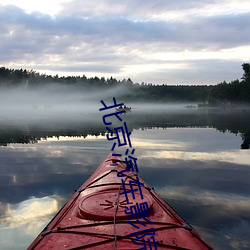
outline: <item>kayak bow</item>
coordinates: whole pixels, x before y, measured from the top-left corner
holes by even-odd
[[[91,176],[74,194],[71,198],[37,237],[28,249],[99,249],[156,249],[157,242],[157,249],[190,249],[194,250],[203,249],[212,249],[189,224],[174,211],[172,207],[163,200],[148,184],[138,177],[136,173],[130,171],[125,171],[127,167],[125,161],[118,157],[114,156],[110,153]],[[131,216],[127,211],[126,206],[137,206],[142,203],[147,203],[147,207],[150,214],[144,218],[138,219]],[[143,231],[153,231],[148,235],[154,235],[154,244],[149,241],[142,238],[146,235],[135,232]],[[134,193],[134,197],[130,196],[128,205],[126,199],[122,194],[131,192],[130,188],[138,191]],[[138,179],[141,184],[141,195],[139,189],[135,184]],[[122,171],[123,177],[117,177],[117,174]],[[122,184],[122,178],[124,181],[124,188]]]

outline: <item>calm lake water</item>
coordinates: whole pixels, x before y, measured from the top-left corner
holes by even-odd
[[[155,109],[142,108],[136,107],[132,113],[122,117],[132,134],[131,141],[138,161],[139,175],[150,185],[183,217],[216,249],[250,249],[250,152],[249,148],[250,136],[250,110],[208,110],[188,109],[181,107],[162,106]],[[99,112],[80,113],[73,116],[72,112],[66,111],[60,116],[53,116],[53,110],[39,117],[23,118],[4,117],[0,121],[0,240],[1,249],[25,249],[73,193],[93,172],[110,151],[113,143],[105,138],[106,129],[102,121],[103,114]],[[124,153],[121,146],[118,151]],[[44,112],[38,108],[37,112]],[[119,124],[114,121],[113,125]]]

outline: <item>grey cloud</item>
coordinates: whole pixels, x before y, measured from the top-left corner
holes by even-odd
[[[27,37],[27,43],[31,45],[39,43],[35,38],[39,38],[41,45],[51,45],[54,36],[61,36],[65,35],[70,42],[68,43],[74,43],[75,38],[73,40],[71,36],[76,36],[76,39],[91,43],[100,42],[103,40],[108,41],[110,45],[122,43],[145,42],[150,42],[161,41],[167,43],[175,43],[185,47],[191,48],[196,46],[201,47],[213,46],[224,47],[230,47],[248,44],[250,37],[248,22],[250,22],[250,13],[238,15],[232,15],[212,17],[197,17],[191,20],[187,23],[182,22],[150,21],[136,21],[128,17],[124,18],[120,17],[102,17],[88,18],[59,16],[54,19],[47,15],[43,15],[39,13],[35,13],[27,14],[18,8],[7,6],[0,12],[4,14],[1,19],[5,21],[1,25],[2,30],[7,31],[13,29],[19,34],[25,34]],[[20,38],[19,41],[16,45],[20,44]]]
[[[181,67],[173,69],[169,69],[155,70],[144,72],[143,76],[145,80],[141,79],[141,81],[145,81],[150,83],[161,84],[201,84],[215,84],[224,81],[224,80],[229,82],[235,79],[240,79],[242,75],[241,65],[244,61],[233,61],[223,60],[207,59],[205,60],[186,60],[185,63],[187,64],[186,68]],[[173,63],[176,65],[183,63],[183,61],[170,61],[168,62]],[[136,76],[131,76],[133,80]]]
[[[83,14],[70,16],[71,8],[68,12],[62,12],[54,17],[37,12],[29,14],[23,10],[14,6],[0,6],[0,62],[4,64],[21,61],[36,62],[36,69],[45,69],[78,72],[76,71],[122,73],[125,65],[137,65],[151,63],[163,63],[156,60],[143,57],[144,52],[150,53],[155,52],[159,53],[168,51],[173,52],[186,50],[195,51],[204,49],[208,51],[235,47],[249,44],[250,36],[249,24],[250,20],[250,13],[234,15],[196,16],[187,21],[175,20],[176,21],[148,19],[137,20],[133,14],[139,9],[144,10],[146,16],[152,6],[152,13],[156,13],[161,8],[163,12],[167,8],[171,9],[180,8],[196,8],[200,5],[196,0],[187,2],[182,0],[175,4],[171,1],[146,1],[144,6],[139,6],[139,2],[130,0],[127,4],[115,4],[114,11],[109,7],[108,11],[102,12],[95,16],[88,15],[88,11],[92,8],[95,1],[89,2]],[[224,80],[225,75],[232,80],[240,76],[233,77],[237,70],[228,72],[212,68],[208,66],[210,60],[198,61],[193,60],[192,62],[184,60],[186,63],[197,69],[197,72],[189,69],[164,70],[156,72],[145,72],[142,81],[150,81],[154,82],[152,74],[159,79],[175,79],[177,74],[184,82],[201,81],[200,72],[208,72],[208,67],[210,68],[209,79],[215,83]],[[97,9],[100,11],[109,5],[114,4],[111,0],[102,3]],[[72,1],[71,5],[82,11],[82,1]],[[232,62],[222,61],[221,65],[225,63],[225,69],[231,69]],[[58,62],[50,59],[54,56],[59,56]],[[134,74],[126,77],[140,77]],[[212,80],[211,70],[214,73]],[[210,1],[201,3],[205,5]],[[66,9],[70,5],[64,5]],[[128,11],[130,6],[131,15]],[[237,61],[233,64],[242,63]],[[142,80],[137,78],[136,82]]]
[[[71,14],[90,17],[91,16],[102,16],[108,13],[113,15],[118,16],[149,17],[156,13],[157,15],[171,11],[192,9],[206,6],[208,4],[218,3],[218,1],[212,1],[206,0],[202,1],[194,0],[188,0],[190,1],[182,0],[175,1],[167,0],[153,0],[155,1],[147,0],[143,1],[143,3],[139,0],[128,0],[125,2],[118,2],[114,0],[106,0],[101,2],[97,0],[90,0],[82,1],[78,0],[74,0],[65,4],[65,9],[61,12],[65,15],[73,15]]]
[[[209,45],[213,47],[222,48],[239,46],[244,45],[248,45],[250,38],[250,29],[248,24],[250,21],[250,13],[244,13],[246,14],[216,16],[200,18],[195,18],[190,25],[183,25],[183,29],[187,36],[188,42],[193,42],[194,44],[201,43]]]
[[[101,73],[99,72],[105,73],[114,72],[118,72],[120,71],[120,67],[119,66],[111,65],[98,64],[79,65],[77,62],[76,64],[63,66],[57,65],[51,65],[50,69],[55,71],[68,72],[92,72]],[[43,69],[48,69],[44,66],[41,66],[38,68]]]

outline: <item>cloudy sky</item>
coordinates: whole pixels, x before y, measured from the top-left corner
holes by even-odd
[[[134,82],[150,82],[156,84],[214,84],[224,80],[228,81],[240,78],[243,74],[241,64],[250,61],[250,0],[244,0],[151,0],[128,0],[124,1],[110,0],[45,0],[41,1],[25,0],[0,0],[0,66],[12,68],[21,68],[32,69],[41,73],[65,75],[80,75],[104,77],[112,76],[121,79],[130,77]]]

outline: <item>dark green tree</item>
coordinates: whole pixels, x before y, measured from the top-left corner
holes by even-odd
[[[241,65],[243,66],[242,67],[244,72],[243,77],[242,76],[243,81],[248,82],[250,82],[250,64],[249,63],[245,63]]]

